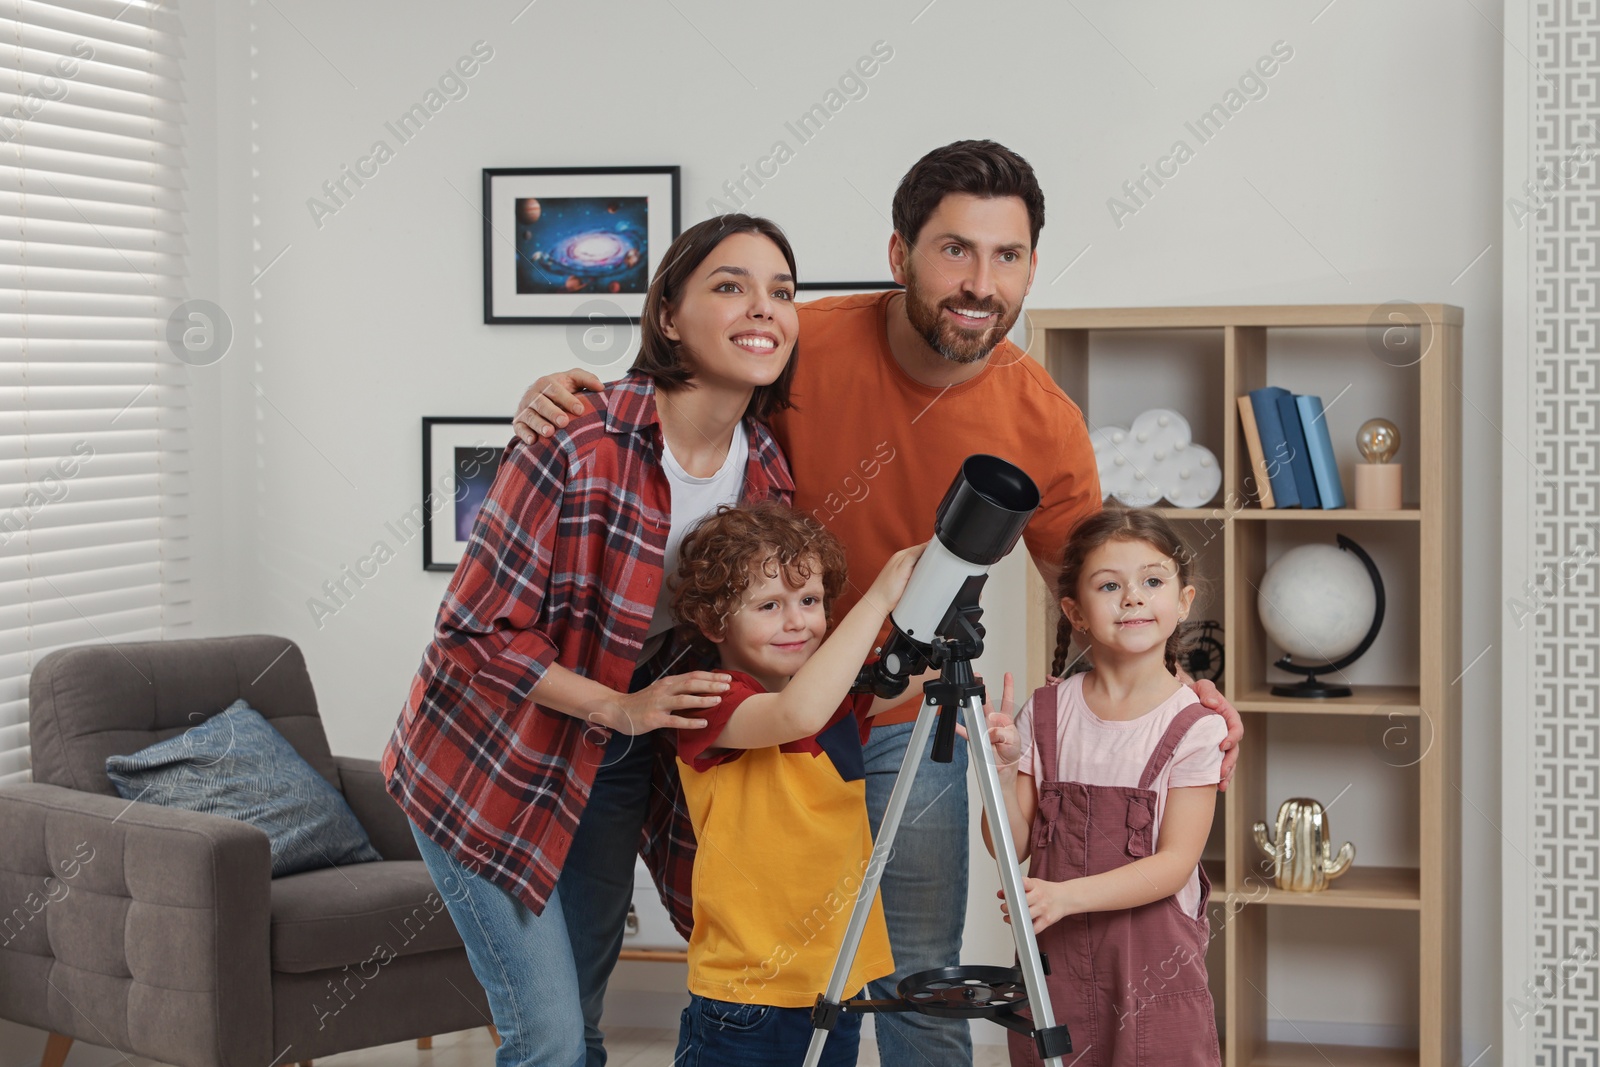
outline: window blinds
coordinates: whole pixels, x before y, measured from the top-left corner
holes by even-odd
[[[184,139],[180,25],[171,0],[0,0],[0,784],[28,775],[27,690],[29,672],[42,655],[60,646],[160,638],[188,619],[186,369],[166,347],[166,320],[185,290]]]

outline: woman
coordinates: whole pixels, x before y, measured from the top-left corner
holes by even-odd
[[[634,855],[642,848],[680,928],[687,930],[693,835],[682,815],[670,750],[642,733],[704,725],[684,714],[719,704],[729,676],[710,672],[668,673],[676,660],[663,575],[675,569],[677,544],[698,519],[726,503],[792,498],[790,471],[762,420],[787,405],[797,346],[794,254],[780,229],[765,219],[729,214],[697,224],[672,243],[644,301],[640,352],[629,375],[606,388],[606,402],[547,439],[510,443],[437,617],[436,629],[383,762],[389,790],[410,817],[422,856],[450,909],[502,1035],[497,1067],[595,1067],[605,1061],[598,1021],[632,893]]]

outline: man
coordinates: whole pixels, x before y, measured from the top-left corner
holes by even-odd
[[[795,407],[772,418],[774,433],[789,460],[796,485],[794,504],[828,526],[844,542],[855,583],[835,607],[842,617],[894,551],[929,539],[937,506],[965,456],[982,451],[1011,461],[1032,476],[1044,499],[1023,535],[1032,559],[1051,587],[1070,528],[1101,505],[1096,465],[1082,413],[1039,365],[1005,338],[1019,315],[1037,265],[1037,240],[1044,221],[1044,197],[1029,163],[993,141],[962,141],[931,151],[907,172],[895,193],[888,263],[902,290],[827,299],[800,306],[798,365],[791,392]],[[880,889],[897,972],[869,986],[872,997],[890,997],[906,974],[958,964],[968,885],[967,749],[958,745],[952,763],[922,762]],[[906,1012],[877,1015],[875,1032],[884,1067],[921,1067],[972,1062],[967,1022]],[[906,749],[920,697],[913,694],[904,706],[879,717],[866,751],[868,805],[873,827],[879,827]],[[585,409],[573,392],[602,387],[591,373],[575,371],[540,379],[525,393],[515,429],[527,441]],[[1243,729],[1237,714],[1208,680],[1195,686],[1204,704],[1222,711],[1229,723],[1223,779],[1231,775]]]

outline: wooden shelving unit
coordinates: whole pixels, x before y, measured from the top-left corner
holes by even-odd
[[[1398,715],[1421,716],[1421,689],[1417,686],[1352,685],[1353,696],[1296,703],[1287,709],[1290,714]],[[1241,713],[1272,713],[1286,710],[1285,698],[1273,696],[1267,686],[1246,684],[1230,691],[1234,694],[1230,699]]]
[[[1326,891],[1315,893],[1291,892],[1277,889],[1262,873],[1252,873],[1245,878],[1245,888],[1227,892],[1229,902],[1279,904],[1292,906],[1418,910],[1421,904],[1419,874],[1416,868],[1365,867],[1357,865],[1331,884]]]
[[[1205,861],[1228,919],[1209,956],[1227,1067],[1323,1067],[1357,1063],[1377,1067],[1451,1067],[1460,1061],[1460,804],[1459,799],[1461,634],[1460,621],[1461,429],[1460,420],[1461,310],[1451,305],[1421,305],[1422,358],[1400,372],[1416,375],[1405,384],[1415,403],[1402,424],[1402,462],[1416,465],[1406,508],[1398,511],[1259,509],[1235,400],[1240,394],[1271,384],[1298,390],[1295,379],[1269,370],[1281,331],[1314,330],[1347,339],[1350,378],[1396,371],[1370,351],[1366,333],[1386,312],[1381,305],[1087,309],[1031,311],[1032,353],[1097,426],[1094,382],[1116,381],[1116,367],[1096,363],[1096,345],[1127,342],[1110,335],[1163,330],[1180,340],[1172,360],[1184,360],[1183,343],[1191,341],[1209,379],[1220,346],[1221,379],[1186,406],[1199,443],[1212,449],[1223,463],[1223,487],[1214,507],[1161,509],[1185,531],[1221,544],[1207,558],[1220,559],[1221,574],[1209,573],[1224,629],[1225,671],[1222,687],[1245,719],[1246,737],[1233,785],[1220,799],[1221,855]],[[1376,866],[1357,864],[1322,893],[1296,894],[1274,888],[1253,841],[1252,825],[1271,821],[1283,796],[1268,796],[1269,723],[1290,721],[1281,717],[1313,718],[1360,741],[1386,716],[1417,739],[1415,810],[1395,810],[1393,817],[1417,825],[1415,866]],[[1393,606],[1397,587],[1415,591],[1414,632],[1385,631],[1383,638],[1414,651],[1416,684],[1358,685],[1349,699],[1312,701],[1272,696],[1268,640],[1257,617],[1255,587],[1279,538],[1304,542],[1355,524],[1368,533],[1397,532],[1405,548],[1403,574],[1389,588]],[[1279,924],[1326,922],[1330,908],[1416,914],[1418,948],[1415,965],[1417,1047],[1396,1049],[1334,1046],[1310,1040],[1269,1040],[1268,914]],[[1044,678],[1056,633],[1054,599],[1030,568],[1029,672]],[[1346,463],[1340,469],[1352,505],[1353,477]],[[1220,438],[1202,437],[1201,426],[1220,427]],[[1357,829],[1341,823],[1337,845]]]

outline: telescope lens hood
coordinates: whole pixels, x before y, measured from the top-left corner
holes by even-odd
[[[1017,543],[1029,519],[1041,502],[1039,490],[1024,471],[999,457],[975,453],[964,460],[960,471],[945,495],[937,512],[935,530],[940,541],[952,554],[973,565],[988,567],[1005,557]]]

